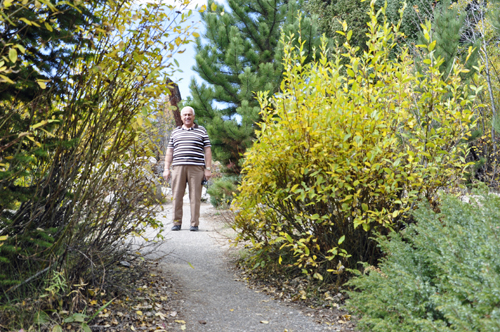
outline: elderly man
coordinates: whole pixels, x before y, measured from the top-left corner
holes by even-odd
[[[191,218],[191,231],[198,231],[202,188],[202,182],[204,178],[208,180],[211,176],[211,164],[212,160],[211,145],[206,129],[194,123],[195,115],[195,110],[191,107],[184,107],[181,111],[181,117],[183,125],[174,129],[171,135],[167,149],[163,176],[166,181],[172,176],[172,190],[174,207],[173,212],[173,225],[172,230],[177,231],[181,229],[183,211],[182,204],[187,182],[189,186],[189,191]],[[172,165],[172,171],[169,169]]]

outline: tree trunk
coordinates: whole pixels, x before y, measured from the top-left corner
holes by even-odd
[[[172,108],[172,113],[174,117],[176,125],[176,127],[184,125],[183,124],[181,118],[180,110],[179,110],[177,106],[180,101],[182,100],[180,92],[178,85],[169,79],[168,80],[169,88],[170,92],[169,101]]]

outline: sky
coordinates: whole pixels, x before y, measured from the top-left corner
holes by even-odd
[[[186,97],[190,95],[189,85],[193,77],[200,83],[202,82],[201,78],[191,68],[196,64],[195,59],[195,42],[186,45],[186,51],[183,53],[174,55],[174,57],[179,63],[180,67],[183,72],[178,72],[171,79],[178,84],[182,99],[186,99]],[[205,31],[203,24],[201,22],[201,17],[197,10],[194,10],[196,3],[198,8],[207,3],[207,0],[192,0],[189,8],[193,9],[192,16],[188,21],[190,24],[193,20],[198,27],[197,32],[201,35],[203,35]],[[173,4],[178,3],[171,0],[165,2]]]

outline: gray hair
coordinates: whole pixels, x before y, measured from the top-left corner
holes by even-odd
[[[185,110],[188,111],[186,110],[191,110],[193,114],[194,117],[195,113],[195,110],[191,107],[189,106],[187,106],[183,108],[180,113],[181,113],[182,116],[182,112]]]

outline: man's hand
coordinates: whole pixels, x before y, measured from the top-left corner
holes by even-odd
[[[163,173],[163,178],[166,180],[164,181],[168,181],[168,180],[170,177],[170,169],[166,168],[168,169],[165,169]]]
[[[209,180],[212,176],[212,174],[210,170],[206,169],[204,171],[206,181],[207,180]]]

